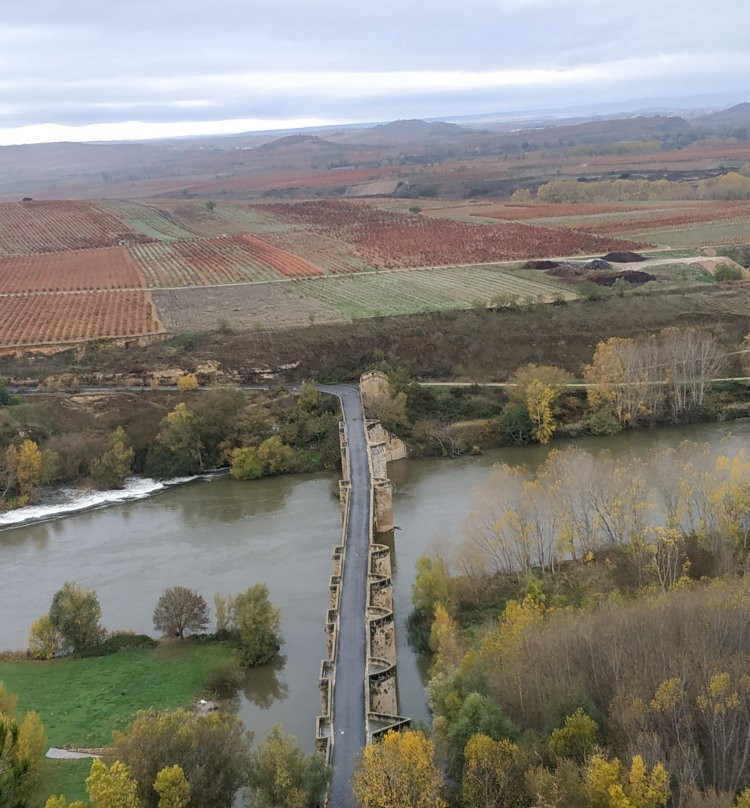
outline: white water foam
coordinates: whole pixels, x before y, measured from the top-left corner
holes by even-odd
[[[45,521],[81,511],[89,510],[123,502],[145,498],[173,486],[186,483],[199,478],[195,477],[177,478],[165,481],[158,481],[150,478],[132,477],[127,480],[123,489],[99,491],[88,491],[82,492],[71,489],[63,489],[62,494],[68,497],[65,501],[53,504],[31,505],[0,514],[0,530],[31,522]]]

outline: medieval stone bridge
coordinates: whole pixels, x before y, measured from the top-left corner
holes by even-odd
[[[376,535],[393,530],[392,486],[387,477],[386,463],[389,458],[389,437],[378,421],[365,419],[359,389],[346,386],[320,386],[320,390],[339,396],[343,419],[340,425],[342,472],[340,495],[342,514],[342,538],[333,555],[333,572],[329,584],[329,607],[326,618],[327,658],[322,662],[320,680],[321,710],[316,729],[316,745],[334,767],[329,802],[330,808],[347,808],[354,805],[351,782],[356,760],[365,744],[391,729],[399,729],[410,722],[399,714],[396,678],[396,645],[389,547],[376,542]]]

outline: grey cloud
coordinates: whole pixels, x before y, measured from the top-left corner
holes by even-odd
[[[700,92],[749,90],[746,38],[750,14],[745,0],[717,0],[710,4],[693,0],[456,0],[382,0],[373,3],[362,0],[133,0],[117,3],[88,0],[24,0],[7,2],[0,15],[0,129],[50,122],[73,125],[122,121],[191,121],[262,117],[289,118],[309,116],[339,120],[370,120],[399,116],[456,114],[626,99],[646,95],[686,95]],[[562,85],[547,79],[517,87],[447,89],[400,87],[397,78],[387,92],[338,93],[330,90],[323,74],[317,87],[264,87],[262,79],[243,85],[235,77],[266,72],[270,80],[281,72],[423,71],[564,70],[627,59],[652,59],[664,54],[688,54],[683,77],[654,61],[650,76],[613,76],[606,82],[590,79]],[[210,101],[209,106],[184,106],[185,101]]]

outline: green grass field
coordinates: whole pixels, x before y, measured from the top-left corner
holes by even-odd
[[[163,708],[189,707],[201,692],[210,670],[219,662],[233,657],[234,651],[225,643],[186,643],[169,642],[152,649],[132,649],[101,657],[53,660],[46,662],[25,661],[0,664],[0,679],[9,690],[19,695],[18,716],[31,709],[38,711],[43,721],[50,746],[99,747],[110,743],[113,731],[124,729],[138,710],[150,707]],[[42,805],[50,793],[65,793],[69,799],[83,798],[85,794],[83,783],[91,765],[86,761],[50,761],[46,759],[38,792],[38,804]]]
[[[381,316],[388,316],[485,306],[499,295],[517,295],[519,302],[529,299],[535,303],[540,298],[548,303],[558,297],[570,300],[577,296],[568,288],[557,284],[538,273],[536,281],[492,266],[456,267],[388,272],[362,273],[351,276],[339,276],[295,282],[294,289],[305,297],[314,298],[334,307],[345,316],[352,319]]]

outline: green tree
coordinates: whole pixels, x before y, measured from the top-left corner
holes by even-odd
[[[272,606],[267,586],[260,582],[250,587],[244,592],[235,597],[233,604],[233,627],[238,637],[244,662],[250,666],[261,665],[271,660],[278,652],[282,639],[280,628],[281,617],[279,609]]]
[[[448,724],[446,731],[446,737],[451,753],[451,759],[455,761],[462,767],[464,751],[469,740],[473,735],[482,734],[496,741],[515,738],[518,734],[515,726],[503,713],[499,706],[492,698],[475,692],[470,694],[466,697],[454,722]]]
[[[216,207],[217,203],[213,200],[210,200],[206,201],[205,206],[208,212],[213,213]]]
[[[437,604],[442,604],[449,613],[453,606],[450,587],[450,576],[443,559],[426,556],[421,556],[416,563],[416,575],[412,590],[412,603],[416,611],[432,618]]]
[[[162,419],[155,443],[150,449],[146,462],[146,470],[148,474],[161,479],[189,475],[203,470],[203,454],[204,448],[201,437],[199,420],[194,412],[183,401]]]
[[[326,788],[329,777],[329,771],[322,756],[317,753],[306,755],[296,739],[286,733],[277,724],[269,732],[263,742],[254,752],[252,756],[249,781],[254,793],[253,808],[315,808],[319,805]]]
[[[160,796],[154,788],[159,772],[168,767],[180,766],[190,786],[191,802],[197,806],[211,806],[215,808],[230,808],[239,789],[246,785],[252,735],[246,732],[241,719],[227,712],[196,714],[188,710],[161,711],[150,709],[139,712],[131,725],[122,733],[115,733],[111,752],[112,760],[119,760],[128,766],[137,785],[139,799],[143,808],[158,808]]]
[[[134,453],[130,439],[122,427],[118,427],[110,436],[110,448],[101,455],[92,465],[92,476],[97,486],[101,488],[122,488],[127,477],[132,474]]]
[[[258,479],[264,475],[264,468],[262,460],[258,457],[258,451],[256,447],[239,447],[232,450],[231,457],[230,473],[236,480],[251,480]]]
[[[197,593],[182,586],[175,586],[164,591],[160,597],[153,614],[153,624],[155,629],[162,632],[166,636],[175,636],[183,639],[187,631],[194,634],[204,632],[209,624],[209,612],[205,599]]]
[[[564,721],[563,727],[554,729],[549,737],[548,748],[552,759],[571,758],[580,764],[585,762],[596,749],[598,728],[597,723],[579,707],[572,715],[568,715]]]
[[[51,624],[61,636],[64,646],[75,652],[87,650],[97,645],[102,638],[103,630],[99,623],[101,616],[101,610],[96,593],[92,590],[85,590],[74,582],[67,582],[54,594],[49,613]]]
[[[295,452],[291,447],[284,444],[279,436],[275,435],[264,441],[258,448],[258,456],[263,464],[264,473],[268,475],[275,475],[288,472],[292,470],[295,460]]]

